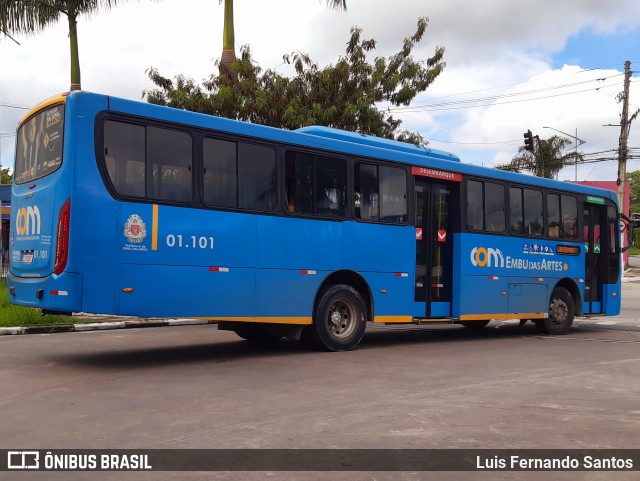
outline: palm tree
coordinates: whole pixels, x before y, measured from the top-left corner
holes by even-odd
[[[570,139],[554,135],[547,139],[539,139],[535,152],[527,151],[524,146],[519,147],[518,151],[518,155],[513,157],[511,163],[496,166],[497,169],[519,172],[528,171],[537,176],[549,178],[555,178],[558,173],[565,165],[574,163],[583,160],[583,155],[580,153],[572,152],[563,154],[562,150],[568,145],[572,143]]]
[[[235,50],[234,18],[233,15],[233,4],[234,0],[219,0],[220,4],[224,2],[224,16],[223,39],[223,48],[220,63],[220,69],[221,73],[228,72],[231,65],[236,59]],[[327,6],[340,10],[347,10],[346,0],[326,0]]]
[[[69,28],[69,33],[71,68],[71,81],[70,90],[81,90],[77,29],[77,15],[91,13],[102,8],[108,9],[117,4],[119,0],[0,0],[0,31],[9,34],[7,32],[33,34],[58,21],[63,15],[67,17]]]

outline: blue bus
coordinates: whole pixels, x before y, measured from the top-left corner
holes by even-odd
[[[301,339],[331,351],[351,350],[359,344],[368,322],[387,324],[445,322],[478,329],[493,320],[517,319],[534,322],[541,333],[566,334],[576,316],[619,314],[621,285],[619,213],[613,192],[466,164],[452,153],[323,127],[287,131],[81,91],[54,97],[33,108],[18,125],[12,199],[8,292],[12,303],[56,313],[84,312],[151,317],[203,318],[252,341],[270,341],[284,337]]]

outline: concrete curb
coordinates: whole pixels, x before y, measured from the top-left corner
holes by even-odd
[[[36,326],[0,328],[0,335],[41,334],[46,334],[66,332],[85,332],[101,330],[109,330],[133,328],[140,328],[170,326],[195,325],[213,324],[217,321],[190,319],[168,319],[166,320],[140,321],[123,321],[107,322],[72,324],[65,324],[50,326]]]
[[[640,276],[623,276],[621,280],[623,282],[640,282]]]

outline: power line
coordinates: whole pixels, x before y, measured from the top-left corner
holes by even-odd
[[[566,84],[552,86],[520,92],[515,92],[499,95],[437,103],[427,104],[437,99],[428,100],[421,102],[415,102],[411,105],[403,107],[394,107],[389,109],[389,111],[396,112],[406,111],[410,112],[419,111],[427,111],[456,110],[464,108],[472,108],[505,104],[537,100],[598,90],[604,86],[589,89],[581,90],[554,95],[509,101],[477,105],[478,102],[483,102],[508,98],[517,97],[550,91],[568,88],[595,82],[602,83],[612,78],[622,76],[623,74],[610,75],[611,76]],[[464,105],[466,104],[475,104],[473,105]]]
[[[392,109],[388,109],[391,111],[412,112],[428,112],[439,111],[456,110],[489,106],[505,105],[509,104],[527,102],[571,95],[599,90],[599,88],[594,88],[560,94],[524,99],[501,102],[489,103],[474,105],[468,105],[453,107],[435,107],[431,106],[419,107],[408,107]]]
[[[492,100],[502,98],[525,95],[547,91],[561,89],[596,82],[600,82],[623,75],[623,74],[610,75],[611,76],[587,80],[565,84],[539,88],[520,92],[515,92],[493,96],[468,99],[438,104],[434,104],[431,106],[437,106],[450,104],[465,103],[479,101]],[[459,94],[452,94],[452,95],[439,98],[445,98],[460,95],[464,95],[467,93],[463,93]],[[440,99],[438,98],[422,101],[422,103]],[[500,87],[491,87],[493,88],[479,90],[477,91],[490,90]],[[420,104],[420,102],[416,102],[416,104]],[[518,84],[510,84],[513,85],[520,85]]]
[[[30,107],[15,105],[10,104],[0,103],[1,108],[2,107],[18,109],[27,110],[31,110],[32,107]]]

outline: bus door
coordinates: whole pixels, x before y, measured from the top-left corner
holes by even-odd
[[[607,264],[606,260],[608,249],[606,235],[607,230],[606,223],[606,206],[592,203],[584,202],[584,244],[586,252],[585,259],[585,287],[584,310],[585,314],[594,314],[602,312],[602,286],[605,281],[607,269]]]
[[[450,317],[451,311],[453,236],[451,210],[452,186],[444,183],[432,182],[416,177],[415,192],[416,264],[414,306],[414,316],[420,318],[435,318]]]

